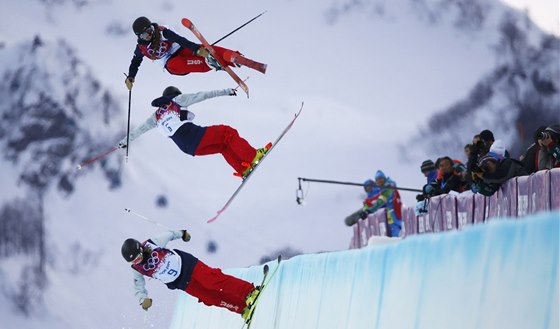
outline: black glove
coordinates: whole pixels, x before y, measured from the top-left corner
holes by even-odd
[[[425,200],[426,196],[423,194],[419,194],[415,196],[417,197],[416,198],[417,202],[421,202],[421,201]]]
[[[182,239],[185,243],[186,242],[190,241],[191,237],[189,233],[188,234],[187,230],[182,230]]]

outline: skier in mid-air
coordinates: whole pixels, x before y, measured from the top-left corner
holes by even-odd
[[[152,305],[152,299],[148,297],[144,276],[152,277],[161,281],[170,289],[179,289],[193,296],[206,305],[222,307],[239,314],[245,319],[249,316],[251,307],[260,292],[260,288],[244,280],[225,274],[218,268],[213,268],[208,266],[191,254],[178,249],[170,249],[165,246],[172,240],[181,239],[187,243],[191,237],[187,230],[165,231],[155,238],[140,242],[132,238],[125,240],[121,249],[122,255],[133,269],[135,294],[143,310],[148,310]]]
[[[164,89],[162,97],[153,100],[151,105],[158,108],[145,122],[130,133],[129,140],[131,142],[147,131],[157,127],[163,135],[172,139],[183,152],[193,156],[200,156],[220,153],[235,171],[234,175],[244,178],[249,174],[253,167],[264,155],[273,144],[269,143],[264,147],[255,150],[244,138],[240,137],[236,129],[226,125],[217,125],[202,127],[191,122],[194,118],[195,114],[187,110],[187,106],[215,97],[228,95],[233,96],[237,95],[234,88],[189,94],[182,94],[180,90],[172,85]],[[127,147],[127,139],[125,136],[116,146],[123,148]]]
[[[177,75],[184,75],[195,72],[206,72],[212,70],[221,70],[223,69],[215,58],[209,53],[207,49],[198,44],[192,42],[176,33],[166,26],[160,25],[153,23],[146,17],[138,17],[134,22],[132,26],[133,30],[137,37],[137,43],[125,82],[128,89],[131,90],[140,65],[145,57],[154,60],[160,60],[164,67],[170,74]],[[257,70],[263,73],[266,73],[266,64],[259,63],[244,57],[240,52],[216,46],[212,47],[228,66],[238,66],[243,65]]]

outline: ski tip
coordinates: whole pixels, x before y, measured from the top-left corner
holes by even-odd
[[[282,254],[278,255],[277,262],[280,263],[282,259],[282,255],[280,255]]]
[[[76,168],[76,170],[81,170],[82,168],[82,166],[81,165],[77,165]]]
[[[181,21],[181,22],[184,26],[188,27],[192,25],[192,23],[189,19],[185,18],[184,17]]]
[[[223,211],[223,209],[221,210],[219,210],[215,216],[207,221],[207,223],[210,223],[216,220],[220,215]]]
[[[269,266],[266,264],[265,264],[263,269],[263,273],[266,274],[267,274],[269,270]]]

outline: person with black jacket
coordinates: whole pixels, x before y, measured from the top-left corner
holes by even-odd
[[[132,27],[134,32],[137,37],[137,42],[125,82],[128,89],[131,90],[136,76],[144,57],[146,57],[153,61],[158,60],[169,73],[175,75],[186,75],[190,73],[198,72],[203,73],[212,70],[223,70],[218,61],[202,45],[195,43],[176,33],[170,28],[166,26],[151,22],[148,18],[142,16],[137,18],[133,23]],[[264,74],[266,70],[267,65],[249,59],[243,56],[240,52],[217,46],[213,46],[216,53],[223,61],[228,66],[245,66],[259,71]]]
[[[492,154],[487,154],[480,158],[478,165],[478,170],[473,172],[473,190],[478,193],[488,196],[493,195],[500,187],[503,183],[514,177],[527,175],[528,174],[522,163],[517,160],[509,158],[498,159]]]
[[[429,197],[442,194],[447,194],[451,191],[462,192],[465,190],[465,182],[462,177],[461,173],[465,170],[465,166],[458,160],[453,161],[450,157],[446,156],[436,160],[436,167],[440,170],[437,179],[431,183],[425,185],[423,189],[424,195]]]

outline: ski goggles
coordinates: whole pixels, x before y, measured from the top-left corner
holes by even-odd
[[[138,34],[138,37],[143,40],[148,41],[152,37],[154,30],[153,26],[149,26],[151,27],[147,27],[142,33]]]
[[[137,255],[139,256],[136,256],[133,260],[129,262],[131,265],[135,265],[139,263],[143,260],[143,256],[142,252]]]

